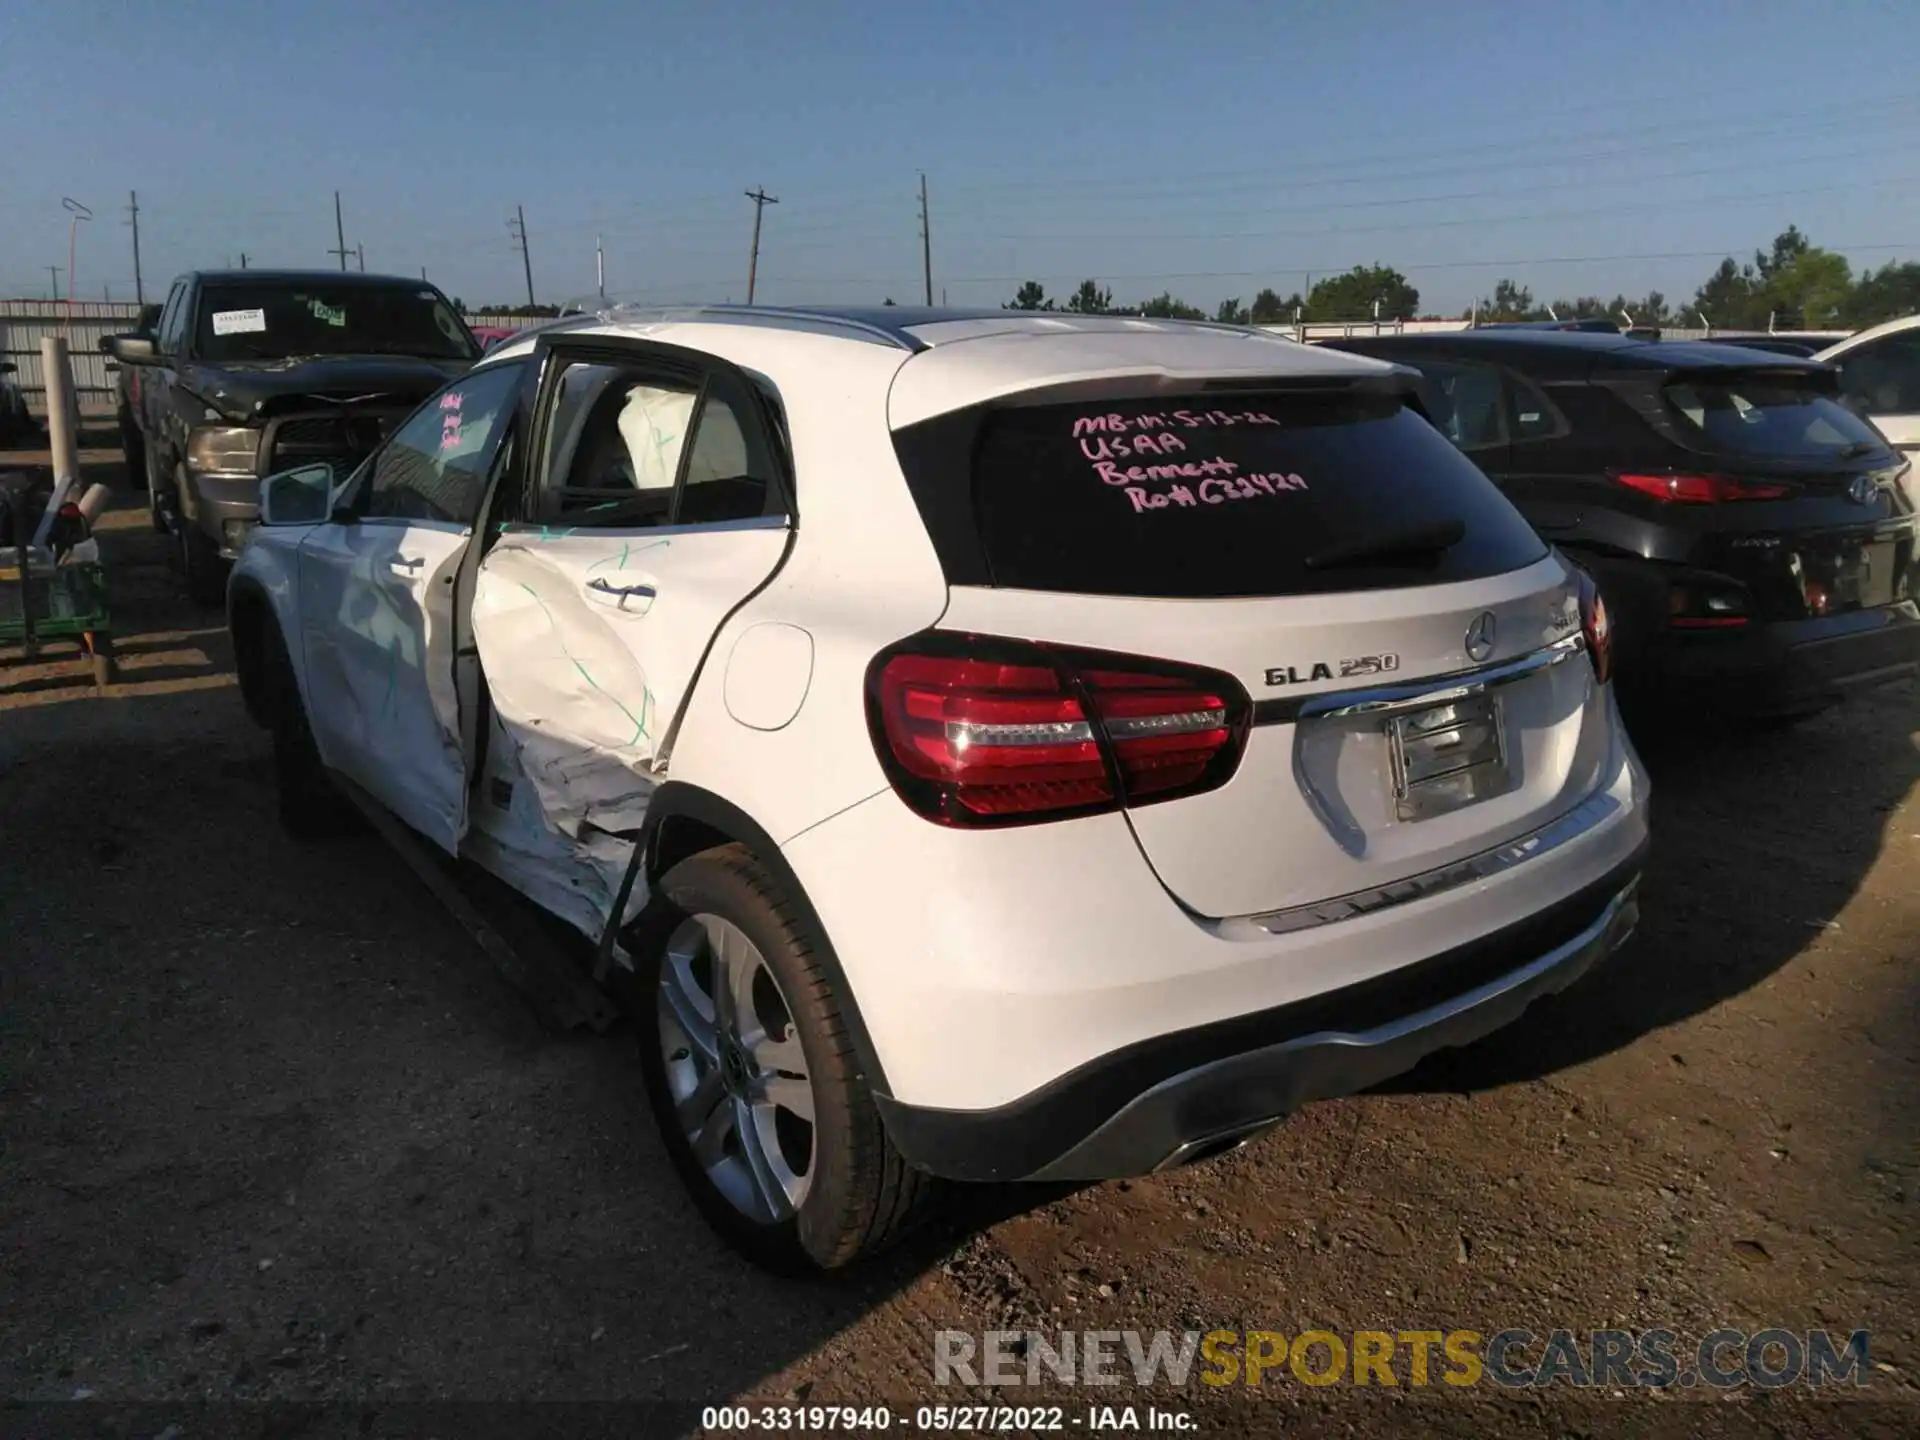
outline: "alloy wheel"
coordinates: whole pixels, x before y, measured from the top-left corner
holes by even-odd
[[[657,1018],[666,1078],[680,1126],[696,1160],[718,1192],[741,1214],[764,1225],[788,1221],[805,1201],[815,1171],[815,1096],[789,1003],[760,951],[737,926],[713,914],[696,914],[683,921],[669,937],[658,984]]]

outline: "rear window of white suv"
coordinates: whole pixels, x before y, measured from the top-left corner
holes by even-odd
[[[897,433],[896,446],[951,583],[1063,592],[1167,598],[1215,598],[1337,592],[1470,580],[1521,568],[1547,553],[1542,540],[1477,467],[1395,394],[1341,388],[1264,394],[1239,391],[982,409],[938,418]]]

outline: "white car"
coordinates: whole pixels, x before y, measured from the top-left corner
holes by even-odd
[[[1863,409],[1876,427],[1920,469],[1920,316],[1911,316],[1878,325],[1852,335],[1814,357],[1838,366],[1841,390]],[[1920,482],[1910,470],[1907,483],[1916,501],[1920,505]]]
[[[1360,1089],[1510,1021],[1535,997],[1567,986],[1630,933],[1647,830],[1648,784],[1612,703],[1606,619],[1590,586],[1417,411],[1411,371],[1245,329],[1115,317],[888,310],[826,313],[720,308],[575,317],[514,338],[424,406],[349,478],[302,470],[263,483],[263,522],[231,579],[229,614],[249,709],[273,731],[284,819],[298,832],[318,830],[351,784],[434,844],[489,870],[600,945],[604,984],[637,1021],[651,1098],[671,1155],[709,1220],[746,1253],[775,1268],[837,1267],[889,1240],[908,1219],[925,1180],[1095,1179],[1146,1173],[1232,1148],[1310,1100]]]

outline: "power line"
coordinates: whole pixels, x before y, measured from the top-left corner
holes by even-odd
[[[1590,191],[1615,186],[1639,187],[1662,180],[1709,178],[1730,173],[1749,173],[1754,169],[1750,160],[1596,181],[1583,179],[1528,183],[1521,186],[1359,200],[1316,202],[1310,209],[1318,214],[1499,198],[1551,191],[1574,190]],[[981,235],[976,238],[998,241],[1071,241],[1113,239],[1115,231],[1109,230],[1076,233],[1046,232]],[[1124,237],[1131,240],[1260,239],[1263,232],[1225,232],[1217,230],[1198,235],[1131,232]],[[1805,163],[1828,163],[1850,155],[1819,154],[1799,156],[1769,156],[1769,170]],[[1297,213],[1303,208],[1297,204],[1281,204],[1239,212],[1244,214]],[[1839,188],[1859,188],[1862,182],[1855,177]],[[1688,196],[1689,203],[1711,197]],[[1651,201],[1665,209],[1671,201]]]
[[[1916,100],[1909,94],[1834,102],[1801,110],[1769,110],[1766,124],[1723,120],[1715,124],[1679,126],[1671,115],[1660,122],[1560,136],[1540,134],[1520,139],[1508,133],[1496,141],[1469,147],[1450,142],[1411,148],[1397,141],[1390,150],[1307,161],[1187,172],[1171,183],[1191,190],[1199,182],[1214,181],[1228,187],[1295,185],[1300,177],[1330,174],[1315,185],[1338,185],[1349,181],[1423,178],[1452,173],[1482,173],[1490,167],[1481,159],[1458,163],[1463,156],[1493,155],[1501,170],[1559,168],[1586,160],[1630,157],[1651,151],[1708,149],[1740,141],[1824,133],[1794,122],[1810,117],[1845,116],[1826,130],[1856,132],[1864,118],[1896,110],[1901,121],[1914,119]],[[948,198],[1047,192],[1049,198],[1092,191],[1156,192],[1165,190],[1170,181],[1141,181],[1136,175],[1098,179],[1055,177],[948,184],[943,192]],[[811,200],[837,214],[860,205],[882,210],[895,204],[884,182],[871,187],[808,192]],[[724,205],[725,197],[712,191],[672,197],[672,208],[683,212],[691,204]],[[1652,136],[1653,143],[1636,143],[1609,151],[1570,151],[1568,146]],[[657,213],[658,199],[625,208]],[[1621,108],[1617,102],[1592,109],[1616,114]],[[1396,167],[1386,175],[1366,173],[1384,164]],[[1525,162],[1515,157],[1538,151],[1542,158]],[[711,224],[727,223],[718,208]],[[1584,112],[1570,109],[1555,112],[1566,116]],[[783,227],[783,236],[799,232]]]
[[[778,199],[765,193],[763,186],[746,193],[746,197],[755,202],[755,212],[747,292],[747,302],[750,306],[754,300],[757,276],[757,264],[760,245],[763,212],[766,205],[779,203]]]
[[[1315,201],[1310,207],[1296,203],[1299,193],[1324,185],[1347,186],[1357,182],[1347,179],[1291,185],[1269,184],[1263,190],[1283,189],[1290,199],[1286,204],[1232,207],[1236,214],[1254,215],[1310,209],[1316,215],[1441,203],[1568,190],[1598,190],[1615,187],[1644,187],[1653,182],[1702,178],[1723,173],[1749,173],[1754,166],[1749,159],[1641,175],[1624,175],[1600,179],[1551,179],[1521,183],[1513,187],[1346,200]],[[840,247],[840,241],[807,241],[791,244],[792,237],[872,233],[874,226],[841,218],[824,224],[783,224],[783,251],[790,253]],[[1112,240],[1116,232],[1001,232],[976,230],[962,221],[963,239],[970,243],[1075,241],[1089,239]],[[1274,232],[1213,230],[1203,234],[1127,233],[1126,240],[1257,239]],[[1782,155],[1776,146],[1768,151],[1768,167],[1774,170],[1802,164],[1825,164],[1848,157],[1827,152]],[[645,234],[650,243],[698,238],[698,223],[664,230],[615,229],[615,236]],[[1406,172],[1413,179],[1440,171]],[[1701,197],[1689,194],[1684,203],[1695,204]],[[1857,177],[1849,183],[1856,188],[1862,183]],[[1672,201],[1655,201],[1662,208]]]

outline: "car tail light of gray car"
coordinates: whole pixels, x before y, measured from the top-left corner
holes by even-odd
[[[1027,823],[1090,814],[1187,796],[1219,787],[1234,773],[1245,743],[1252,705],[1238,681],[1220,673],[1154,660],[991,637],[929,632],[882,653],[870,666],[867,687],[870,730],[880,758],[896,790],[914,811],[939,824],[976,827]]]
[[[1596,584],[1585,571],[1575,569],[1583,634],[1598,683],[1605,685],[1612,677],[1612,626],[1605,603]]]

